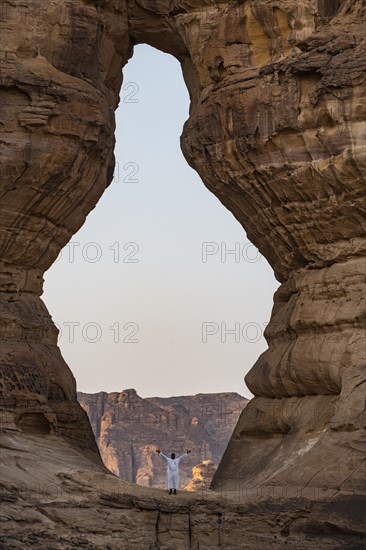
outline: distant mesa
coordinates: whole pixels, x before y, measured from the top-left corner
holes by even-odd
[[[143,398],[138,395],[135,389],[126,389],[121,392],[89,394],[78,392],[78,400],[88,415],[103,461],[108,469],[123,479],[148,487],[165,487],[166,479],[166,465],[155,453],[155,448],[160,448],[167,453],[174,452],[178,454],[185,452],[186,448],[192,449],[192,453],[181,468],[181,486],[191,491],[207,489],[225,450],[238,419],[248,400],[237,393],[219,393],[163,398],[159,397]]]

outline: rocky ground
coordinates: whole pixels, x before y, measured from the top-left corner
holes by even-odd
[[[75,550],[80,548],[106,550],[247,550],[272,548],[276,549],[353,550],[364,548],[365,540],[360,531],[362,508],[348,507],[348,501],[338,500],[337,506],[342,508],[345,520],[341,524],[330,495],[320,493],[315,501],[311,494],[284,498],[277,494],[268,499],[268,494],[256,492],[181,492],[176,496],[169,496],[165,490],[140,487],[118,478],[103,468],[90,451],[84,451],[55,435],[30,435],[11,430],[1,431],[1,529],[0,544],[4,550],[35,549]]]

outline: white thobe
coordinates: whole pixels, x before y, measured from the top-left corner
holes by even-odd
[[[179,489],[179,464],[181,459],[187,456],[187,453],[185,453],[179,457],[172,459],[160,452],[159,455],[166,459],[167,463],[167,489]]]

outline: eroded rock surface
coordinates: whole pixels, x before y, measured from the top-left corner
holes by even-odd
[[[181,466],[180,473],[180,482],[182,489],[195,480],[192,487],[207,488],[220,461],[240,415],[248,400],[236,393],[204,394],[163,398],[156,397],[148,398],[141,398],[133,388],[121,392],[89,394],[78,391],[78,399],[82,407],[87,413],[104,463],[111,472],[125,480],[149,487],[166,488],[166,462],[155,453],[158,448],[168,455],[174,451],[177,456],[191,448],[191,453]],[[205,474],[200,483],[199,475],[191,472],[197,464],[205,470]],[[206,470],[203,461],[209,461],[210,467]]]
[[[365,2],[361,0],[90,0],[15,0],[3,1],[1,15],[1,252],[2,425],[53,441],[56,433],[98,454],[87,417],[76,401],[75,381],[56,346],[56,329],[41,299],[43,275],[101,197],[113,174],[114,118],[124,65],[133,54],[133,45],[144,41],[179,58],[191,98],[190,116],[182,136],[182,147],[188,162],[198,171],[205,184],[238,219],[252,241],[270,262],[280,283],[267,333],[268,348],[245,379],[255,397],[245,409],[212,484],[215,489],[246,483],[246,487],[311,489],[333,494],[332,523],[344,530],[345,507],[353,511],[364,488],[361,442],[364,437],[365,345],[365,153]]]
[[[356,513],[347,509],[347,503],[341,499],[335,504],[330,497],[311,502],[304,496],[282,498],[274,496],[269,503],[267,495],[255,493],[180,492],[177,496],[167,494],[165,490],[141,487],[119,479],[91,460],[86,451],[64,439],[54,435],[35,436],[13,432],[1,435],[1,495],[3,503],[0,509],[1,519],[0,545],[3,550],[35,549],[78,550],[82,548],[120,550],[219,550],[282,549],[336,550],[364,548],[364,542],[358,530],[362,515],[361,506]]]
[[[214,463],[210,460],[204,460],[192,468],[192,472],[193,476],[189,483],[185,488],[189,491],[200,491],[209,489],[212,481],[213,476],[216,470]]]

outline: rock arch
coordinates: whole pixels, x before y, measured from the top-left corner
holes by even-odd
[[[25,0],[21,4],[4,2],[1,91],[2,107],[2,184],[1,249],[3,306],[1,323],[4,426],[11,426],[22,413],[43,414],[53,432],[97,451],[88,420],[76,401],[75,381],[56,345],[57,332],[41,299],[43,274],[81,225],[111,180],[114,166],[114,111],[117,107],[123,67],[132,54],[134,44],[145,42],[179,58],[191,99],[190,115],[182,135],[182,148],[188,163],[198,171],[205,184],[238,219],[252,241],[271,264],[280,283],[266,335],[269,347],[246,376],[247,384],[255,396],[242,415],[212,485],[234,489],[239,482],[250,486],[316,486],[326,490],[356,493],[362,480],[358,447],[364,422],[364,305],[362,301],[365,244],[364,123],[365,79],[363,29],[366,8],[362,0],[344,0],[334,18],[326,17],[325,3],[308,0],[253,0],[76,0],[72,2]]]

